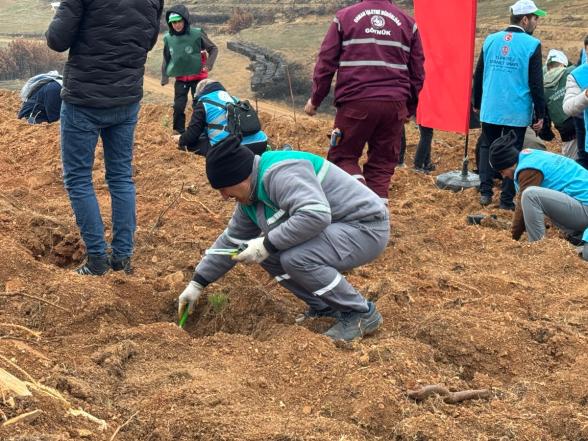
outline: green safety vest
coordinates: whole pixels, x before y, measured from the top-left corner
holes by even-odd
[[[171,35],[168,31],[164,36],[164,43],[168,47],[170,54],[170,59],[166,68],[166,75],[170,77],[186,76],[199,74],[201,70],[201,28],[190,28],[189,32],[179,35]]]
[[[550,118],[557,127],[562,126],[569,117],[563,110],[563,103],[565,92],[567,79],[571,71],[575,69],[575,65],[567,68],[560,78],[556,86],[547,88],[545,88],[545,98]]]
[[[270,228],[279,221],[287,214],[284,210],[278,208],[275,203],[271,201],[263,184],[263,178],[268,169],[278,163],[289,160],[306,160],[312,163],[316,175],[320,183],[325,178],[330,163],[321,157],[310,153],[298,151],[267,151],[261,155],[258,172],[257,181],[256,195],[258,202],[251,205],[242,205],[243,210],[259,228],[261,221],[257,215],[261,203],[263,205],[264,215],[267,223]]]

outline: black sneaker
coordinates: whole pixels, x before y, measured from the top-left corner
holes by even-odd
[[[334,340],[341,340],[350,341],[375,332],[383,323],[383,319],[381,315],[378,311],[374,303],[368,301],[368,311],[364,313],[356,312],[343,312],[338,322],[324,334]]]
[[[111,257],[110,260],[110,265],[113,271],[124,271],[124,273],[128,275],[132,274],[133,270],[131,264],[131,259],[130,257],[126,257],[121,259],[116,259],[118,258]]]
[[[422,168],[427,172],[432,172],[436,170],[436,166],[434,163],[430,162],[429,163],[423,166]]]
[[[101,276],[105,274],[109,271],[111,267],[107,256],[102,256],[88,255],[86,260],[84,264],[77,268],[74,272],[80,275]]]
[[[582,238],[582,233],[577,233],[579,234],[566,234],[565,236],[565,240],[566,240],[570,243],[575,246],[583,246],[584,242]]]
[[[513,203],[508,203],[500,202],[499,207],[500,209],[505,210],[511,211],[515,211],[515,204]]]
[[[481,206],[487,206],[491,204],[492,202],[492,196],[488,195],[481,195],[479,201]]]
[[[308,319],[325,317],[330,318],[335,318],[339,319],[341,313],[329,307],[322,310],[318,310],[310,308],[302,314],[298,315],[295,320],[298,325]]]

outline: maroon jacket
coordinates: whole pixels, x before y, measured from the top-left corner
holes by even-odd
[[[410,116],[415,114],[418,100],[418,95],[424,83],[424,55],[418,30],[414,19],[388,0],[365,0],[338,11],[322,43],[313,75],[312,104],[318,107],[329,92],[333,75],[337,72],[335,91],[335,106],[351,101],[381,100],[406,101]]]

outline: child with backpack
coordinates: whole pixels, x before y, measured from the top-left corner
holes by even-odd
[[[165,86],[169,81],[169,77],[175,77],[173,115],[173,129],[175,134],[182,134],[185,130],[185,110],[188,92],[194,97],[197,84],[208,77],[208,73],[212,69],[218,53],[218,49],[201,28],[190,27],[190,18],[188,9],[183,5],[178,5],[170,7],[166,14],[166,21],[170,30],[164,35],[164,44],[161,86]]]
[[[256,155],[260,155],[268,149],[268,137],[262,130],[257,114],[248,101],[241,101],[229,94],[220,82],[210,79],[200,81],[197,87],[193,113],[187,130],[180,136],[175,137],[178,141],[179,148],[187,150],[205,156],[209,147],[213,147],[230,136],[238,136],[241,145],[248,148]],[[209,146],[204,142],[202,134],[207,138]]]

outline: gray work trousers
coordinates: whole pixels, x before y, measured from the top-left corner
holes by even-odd
[[[579,201],[569,196],[564,193],[545,188],[533,186],[526,189],[523,193],[521,198],[521,202],[528,239],[531,242],[541,240],[545,234],[545,228],[544,217],[546,216],[560,229],[569,235],[580,236],[588,226],[588,205],[584,205]]]
[[[335,223],[330,225],[316,237],[289,249],[276,253],[261,263],[262,267],[283,286],[289,290],[315,310],[322,310],[328,307],[338,311],[347,312],[351,311],[366,312],[368,308],[366,299],[356,291],[340,272],[362,265],[375,259],[385,248],[388,242],[390,229],[389,219],[367,223]]]

